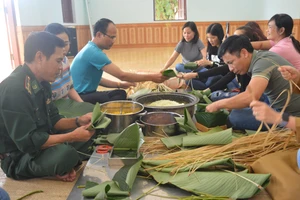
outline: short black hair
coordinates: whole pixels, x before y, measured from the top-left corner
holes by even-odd
[[[98,31],[99,32],[106,34],[108,25],[111,23],[114,24],[112,20],[111,22],[111,20],[106,18],[103,18],[99,20],[95,23],[94,27],[93,36],[95,37]]]
[[[190,41],[194,44],[196,44],[198,42],[199,38],[199,33],[196,25],[193,21],[189,21],[187,22],[183,25],[182,30],[187,27],[189,27],[194,33],[194,38]],[[184,42],[185,42],[185,40],[183,36],[181,41]]]
[[[25,42],[24,47],[24,58],[25,62],[30,63],[33,61],[37,52],[40,51],[45,55],[48,60],[55,51],[55,47],[64,48],[65,44],[63,40],[52,34],[48,32],[42,31],[40,32],[33,32],[30,34]]]
[[[254,50],[253,46],[252,46],[250,41],[248,37],[243,35],[233,35],[229,37],[221,44],[221,45],[218,51],[218,54],[219,58],[222,58],[225,53],[234,54],[238,57],[240,56],[240,52],[242,49],[246,49],[249,53],[252,53]]]
[[[44,31],[51,33],[55,35],[61,34],[62,33],[66,33],[69,37],[69,33],[67,29],[68,28],[66,28],[62,25],[58,23],[50,23],[52,24],[48,24],[45,28]]]

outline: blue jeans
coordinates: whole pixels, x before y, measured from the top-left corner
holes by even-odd
[[[8,194],[4,189],[0,187],[0,200],[10,200],[10,198]]]
[[[231,124],[233,129],[244,130],[244,129],[253,130],[257,130],[259,127],[261,123],[261,121],[256,120],[253,114],[252,109],[248,107],[249,108],[237,109],[233,109],[230,113],[229,117],[228,118]],[[270,103],[268,98],[264,93],[259,100],[262,101],[268,104],[269,105]],[[261,130],[264,131],[268,130],[267,129],[267,127],[263,125]]]
[[[226,92],[221,90],[217,90],[219,91],[212,92],[210,98],[212,101],[216,101],[226,98],[230,98],[238,94],[238,92]]]
[[[240,93],[236,92],[226,92],[221,90],[217,90],[219,91],[212,92],[210,98],[212,101],[216,101],[227,98],[230,98]],[[268,104],[270,104],[268,98],[265,94],[263,94],[260,99],[260,101],[262,101]]]
[[[245,108],[241,109],[235,109],[231,111],[229,116],[228,118],[231,124],[233,129],[242,130],[246,130],[244,129],[251,130],[257,130],[259,127],[261,123],[261,121],[256,120],[254,116],[251,108]],[[260,130],[265,131],[268,129],[263,125],[262,129]]]
[[[227,85],[227,89],[231,91],[232,90],[238,88],[240,88],[240,86],[237,80],[235,79],[234,79],[229,83]]]

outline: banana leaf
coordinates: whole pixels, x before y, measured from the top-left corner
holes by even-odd
[[[173,69],[166,69],[168,70],[164,70],[162,73],[162,75],[170,78],[172,77],[176,77],[176,74]]]
[[[170,149],[177,146],[182,146],[182,138],[186,136],[186,134],[180,134],[182,135],[173,136],[169,137],[161,138],[162,144],[163,142],[165,146]]]
[[[88,130],[99,129],[103,129],[107,127],[110,124],[111,120],[110,118],[105,117],[105,113],[103,112],[101,112],[100,106],[101,105],[97,102],[94,107],[93,110],[91,122],[91,124],[88,128]]]
[[[61,99],[54,101],[54,103],[59,110],[59,114],[67,118],[71,118],[75,117],[80,116],[93,111],[94,105],[90,103],[86,102],[77,102],[71,99]]]
[[[147,88],[143,88],[139,90],[132,94],[127,97],[130,99],[134,99],[141,95],[142,95],[146,94],[151,93],[152,90]]]
[[[176,120],[180,127],[184,129],[187,132],[198,132],[198,129],[196,127],[194,122],[187,109],[185,107],[184,112],[184,118],[180,117],[175,117]]]
[[[189,92],[191,94],[199,98],[199,100],[202,99],[203,95],[202,91],[200,90],[193,90]]]
[[[228,129],[218,132],[204,135],[186,136],[182,138],[182,145],[185,147],[197,146],[210,145],[223,145],[228,144],[232,142],[232,129]]]
[[[200,131],[195,134],[200,135],[206,135],[219,132],[225,130],[219,126],[214,127],[210,128],[211,129],[205,132],[200,132]]]
[[[140,135],[139,126],[135,123],[134,123],[125,128],[120,134],[114,141],[114,148],[115,150],[122,149],[127,149],[136,150],[139,148],[140,144]]]
[[[215,196],[223,196],[230,197],[233,199],[241,198],[243,199],[250,198],[256,194],[260,192],[259,186],[266,187],[270,180],[270,174],[252,174],[241,172],[236,173],[232,172],[232,173],[220,171],[209,171],[207,172],[197,171],[191,174],[190,172],[182,172],[178,173],[174,176],[172,176],[168,173],[154,171],[150,171],[150,173],[156,181],[162,184],[166,184],[169,183],[187,191],[200,195],[204,193],[209,194]]]
[[[227,170],[248,172],[248,171],[245,166],[234,162],[231,158],[225,158],[223,159],[222,159],[211,161],[205,163],[201,163],[197,164],[197,171],[205,171],[213,169],[214,170],[227,169]],[[164,164],[166,164],[171,161],[167,160],[143,160],[143,165],[142,165],[145,169]],[[157,171],[163,172],[170,173],[174,171],[174,168],[170,167],[169,168],[165,167],[163,168],[157,169]],[[189,172],[189,171],[194,169],[195,166],[189,166],[179,170],[179,172]]]
[[[142,154],[138,159],[138,160],[135,164],[131,166],[129,165],[125,165],[114,175],[113,180],[118,183],[120,190],[125,191],[129,191],[131,190],[136,177],[139,170],[140,169],[143,158]]]
[[[129,196],[129,191],[121,191],[118,186],[114,181],[107,181],[93,187],[86,189],[82,191],[82,195],[85,197],[90,197],[88,198],[95,197],[100,193],[106,193],[108,197],[109,196]]]
[[[225,125],[227,121],[228,115],[222,111],[212,112],[213,113],[207,112],[202,112],[196,111],[195,116],[197,122],[209,128],[212,127],[223,125]]]
[[[198,67],[197,63],[193,62],[187,62],[189,63],[185,63],[184,66],[185,69],[194,70],[198,68]]]
[[[82,195],[85,197],[95,197],[95,199],[124,199],[123,196],[129,196],[134,182],[141,165],[143,158],[141,155],[138,160],[135,164],[123,166],[114,176],[112,181],[107,181],[100,184],[96,184],[93,182],[89,182],[89,180],[86,184],[86,188],[83,192],[82,190]]]

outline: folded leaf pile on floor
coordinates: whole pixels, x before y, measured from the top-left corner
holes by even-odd
[[[141,163],[144,156],[140,156],[135,164],[131,165],[124,165],[114,176],[111,181],[107,181],[100,184],[96,183],[91,187],[89,183],[86,184],[86,189],[82,193],[84,197],[93,197],[96,199],[115,199],[122,198],[130,195],[130,191],[135,180],[137,174],[141,166]],[[137,124],[132,124],[115,137],[113,142],[114,146],[114,149],[122,149],[126,152],[126,149],[130,149],[138,151],[140,140],[140,135],[139,128]]]
[[[233,142],[223,146],[210,145],[190,150],[184,150],[174,153],[147,158],[143,162],[144,171],[149,173],[157,182],[170,183],[190,192],[196,193],[206,193],[217,196],[228,196],[232,198],[250,198],[268,184],[270,175],[266,174],[250,174],[245,171],[241,171],[262,156],[275,152],[289,150],[295,150],[300,147],[292,131],[283,130],[270,133],[260,133],[235,139]]]

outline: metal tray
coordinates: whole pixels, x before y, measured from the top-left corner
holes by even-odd
[[[108,165],[111,166],[117,166],[132,165],[137,162],[137,161],[140,156],[140,152],[139,154],[138,150],[115,150],[113,147],[112,150],[110,152],[108,159]]]

